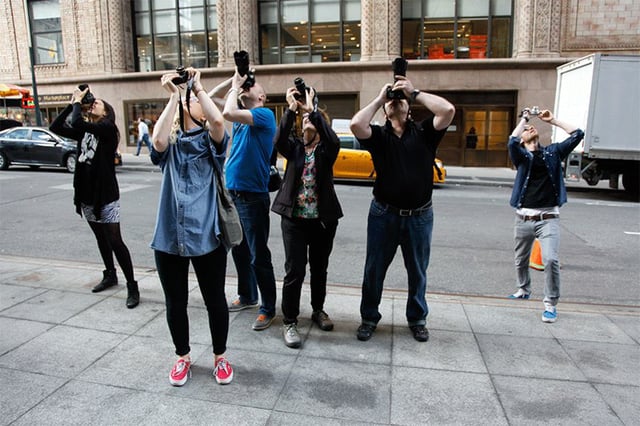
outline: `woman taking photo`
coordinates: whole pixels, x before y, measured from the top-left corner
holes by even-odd
[[[96,293],[118,284],[113,257],[114,253],[127,281],[127,292],[126,307],[133,308],[139,304],[139,294],[138,285],[134,278],[133,266],[129,250],[122,238],[120,228],[120,214],[119,189],[116,177],[114,160],[118,145],[120,135],[115,122],[116,118],[113,106],[101,99],[89,100],[94,97],[89,93],[89,86],[83,90],[76,88],[73,93],[70,105],[63,110],[50,126],[50,130],[60,135],[78,141],[78,156],[73,182],[75,211],[86,219],[96,238],[98,246],[105,268],[102,281],[91,290]],[[87,108],[87,121],[83,116],[83,107]],[[71,113],[70,125],[65,121]]]
[[[308,258],[310,270],[311,304],[313,311],[311,319],[324,331],[333,330],[333,324],[324,310],[328,263],[339,219],[343,214],[334,188],[332,168],[340,149],[339,139],[330,126],[328,118],[325,113],[317,110],[317,100],[313,87],[300,94],[294,86],[287,90],[286,99],[289,106],[285,111],[275,137],[276,148],[288,161],[281,187],[274,200],[271,210],[281,215],[281,224],[285,255],[285,274],[282,297],[283,335],[286,346],[296,348],[301,347],[301,339],[297,327],[301,290],[305,275]],[[302,112],[301,125],[302,136],[289,136],[295,123],[297,110]],[[298,101],[296,96],[304,100]]]
[[[221,240],[217,204],[216,173],[213,167],[223,167],[228,139],[222,115],[200,83],[200,72],[189,67],[187,85],[192,88],[191,96],[181,101],[179,89],[172,80],[180,78],[176,72],[163,75],[161,79],[162,87],[171,95],[154,128],[152,162],[160,165],[163,175],[155,231],[151,246],[154,250],[156,266],[165,296],[167,321],[178,358],[170,372],[169,379],[173,386],[182,386],[187,382],[192,361],[190,355],[188,313],[188,279],[189,263],[193,266],[206,307],[214,354],[214,377],[219,384],[231,383],[234,371],[225,358],[229,321],[228,308],[225,295],[225,286],[227,251]]]

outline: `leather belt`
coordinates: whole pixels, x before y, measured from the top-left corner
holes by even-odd
[[[517,215],[521,220],[526,221],[539,221],[551,219],[559,218],[559,214],[547,213],[543,213],[539,215],[527,216],[521,215]]]
[[[403,217],[413,216],[417,216],[421,215],[432,207],[432,202],[430,201],[424,205],[420,207],[413,209],[402,209],[380,201],[376,200],[376,202],[382,206],[388,211]]]

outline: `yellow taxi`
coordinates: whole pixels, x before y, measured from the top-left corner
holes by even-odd
[[[333,168],[334,178],[339,179],[375,180],[375,171],[370,153],[359,145],[360,144],[353,134],[349,133],[337,133],[340,140],[341,148]],[[437,158],[435,159],[433,183],[444,183],[446,178],[446,171],[441,160]],[[441,174],[439,176],[436,166],[440,169]]]

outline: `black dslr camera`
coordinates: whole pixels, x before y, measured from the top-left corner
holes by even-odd
[[[403,58],[399,57],[392,62],[392,66],[394,78],[394,82],[398,80],[395,79],[395,75],[406,76],[407,66],[408,68],[408,61]],[[387,99],[396,99],[398,100],[406,98],[402,90],[392,90],[389,86],[386,93]]]
[[[94,103],[95,102],[95,98],[93,94],[89,91],[84,95],[84,96],[81,101],[82,106],[83,105],[90,105]],[[89,87],[88,84],[81,84],[77,87],[82,91]]]
[[[242,86],[242,89],[246,90],[254,86],[255,82],[255,77],[254,73],[250,70],[249,65],[249,55],[247,51],[243,50],[239,52],[238,51],[234,52],[234,58],[235,64],[238,70],[239,75],[243,76],[247,75],[247,78]]]
[[[189,78],[189,74],[188,73],[182,65],[178,65],[180,66],[176,67],[176,72],[178,73],[178,77],[174,77],[171,82],[175,84],[175,85],[179,85],[188,82]]]
[[[294,95],[295,99],[304,103],[306,98],[306,92],[310,92],[310,88],[306,86],[305,82],[301,77],[297,77],[294,81],[294,86],[295,84],[296,89],[301,95]],[[313,105],[315,111],[317,109],[318,101],[317,93],[315,93],[313,99]]]
[[[295,84],[296,89],[299,93],[299,95],[294,95],[295,99],[298,100],[302,100],[305,95],[305,92],[308,90],[304,81],[301,77],[297,77],[294,81],[294,86]]]

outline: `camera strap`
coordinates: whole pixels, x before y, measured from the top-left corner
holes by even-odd
[[[204,123],[196,119],[191,115],[190,110],[190,104],[191,92],[193,84],[193,80],[190,79],[187,83],[186,91],[185,96],[187,108],[187,112],[194,123],[203,128],[204,128]],[[183,106],[181,100],[179,102],[179,107],[180,127],[183,132],[185,132],[184,125],[184,111]]]

